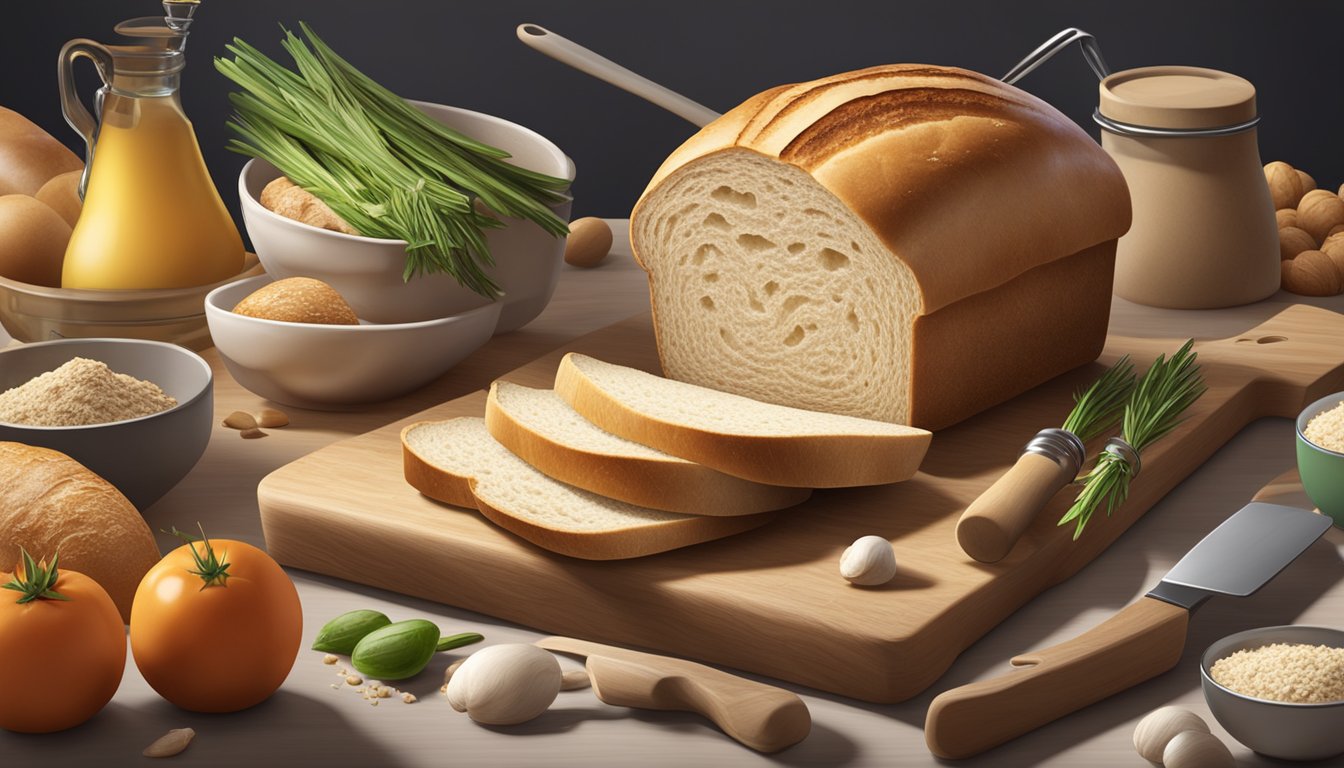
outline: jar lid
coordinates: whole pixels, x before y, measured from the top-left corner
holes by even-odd
[[[1110,75],[1100,83],[1099,113],[1104,117],[1120,123],[1136,126],[1185,130],[1211,129],[1244,124],[1256,119],[1255,90],[1253,84],[1241,77],[1212,69],[1181,66],[1154,66],[1127,70]]]

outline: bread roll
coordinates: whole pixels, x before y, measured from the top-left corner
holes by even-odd
[[[82,170],[83,164],[79,157],[41,128],[16,112],[0,106],[0,194],[17,194],[35,195],[44,184],[55,176],[71,171]]]
[[[1115,242],[1131,223],[1127,186],[1117,165],[1084,131],[1046,103],[996,80],[963,69],[892,64],[763,92],[708,125],[674,152],[657,172],[632,214],[632,243],[637,261],[648,272],[661,362],[668,377],[769,402],[936,429],[947,426],[1095,358],[1103,346],[1109,314]]]
[[[301,277],[291,277],[267,284],[241,300],[233,309],[233,313],[263,319],[296,323],[357,325],[359,321],[354,311],[337,291],[325,282],[311,278]]]
[[[55,176],[42,186],[35,195],[36,199],[46,204],[54,210],[73,228],[82,212],[82,201],[77,190],[83,174],[80,169]]]
[[[65,254],[72,232],[71,226],[52,208],[32,197],[20,194],[0,195],[0,276],[34,285],[59,287]]]
[[[20,559],[20,546],[36,557],[49,558],[58,552],[62,566],[89,576],[110,594],[125,622],[129,620],[134,593],[142,577],[161,557],[152,533],[133,505],[112,485],[61,452],[12,442],[0,442],[0,565],[0,570],[10,570]]]

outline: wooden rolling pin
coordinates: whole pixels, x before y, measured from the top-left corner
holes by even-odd
[[[744,679],[698,663],[565,637],[546,637],[535,644],[550,651],[585,657],[594,692],[601,701],[611,705],[645,709],[695,712],[711,720],[729,736],[753,750],[765,753],[777,752],[803,740],[811,730],[810,714],[804,702],[796,695],[783,689]]]

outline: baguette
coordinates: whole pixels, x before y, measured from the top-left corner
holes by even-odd
[[[977,72],[925,65],[890,65],[768,90],[723,115],[686,141],[658,170],[632,213],[631,236],[635,258],[648,274],[661,367],[668,377],[773,403],[937,429],[952,424],[1098,357],[1108,325],[1116,240],[1131,223],[1127,185],[1117,165],[1082,129],[1045,102]]]
[[[491,385],[486,410],[486,424],[493,438],[538,470],[559,481],[605,496],[649,508],[685,514],[734,516],[780,509],[799,504],[811,495],[810,489],[766,485],[743,480],[605,432],[581,416],[553,391],[533,389],[501,381]]]
[[[58,553],[60,566],[89,576],[109,593],[126,623],[129,619],[134,594],[143,576],[160,558],[153,534],[134,506],[112,485],[70,457],[53,450],[11,442],[0,442],[0,570],[8,570],[19,561],[21,547],[37,558],[50,558]]]
[[[478,510],[492,523],[546,550],[581,559],[606,560],[640,557],[715,539],[760,526],[773,518],[773,513],[726,517],[683,515],[640,507],[608,498],[553,480],[527,464],[493,439],[481,418],[460,418],[437,422],[420,422],[406,427],[401,433],[405,480],[426,497],[456,506]]]
[[[925,430],[878,421],[774,405],[657,376],[640,370],[611,364],[572,352],[560,360],[554,390],[584,417],[602,429],[630,440],[738,477],[760,483],[816,488],[843,487],[892,483],[914,476],[929,446],[931,434]]]

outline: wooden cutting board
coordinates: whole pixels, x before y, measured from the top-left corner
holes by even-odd
[[[1061,493],[1004,560],[989,566],[965,557],[953,537],[960,511],[1015,460],[1022,446],[1039,428],[1059,425],[1072,405],[1071,396],[1123,353],[1132,353],[1142,370],[1157,354],[1176,351],[1183,339],[1111,337],[1099,362],[1075,371],[937,435],[919,474],[908,482],[882,487],[825,491],[763,528],[729,538],[637,560],[592,562],[551,554],[494,527],[477,513],[429,501],[403,482],[398,432],[411,421],[483,415],[484,392],[464,397],[367,434],[328,446],[275,471],[260,483],[258,494],[267,548],[283,564],[457,606],[553,633],[648,649],[737,668],[869,701],[894,704],[917,694],[935,681],[963,650],[1026,602],[1090,562],[1149,508],[1252,420],[1268,416],[1293,417],[1308,403],[1344,387],[1344,314],[1294,305],[1241,336],[1196,345],[1209,389],[1177,430],[1147,452],[1128,501],[1114,517],[1096,516],[1079,542],[1055,524],[1072,499]],[[504,376],[520,384],[546,388],[564,351],[580,351],[611,362],[658,370],[650,320],[645,314],[598,331]],[[879,588],[854,588],[838,576],[838,556],[854,539],[871,533],[889,538],[901,568],[894,582]]]

